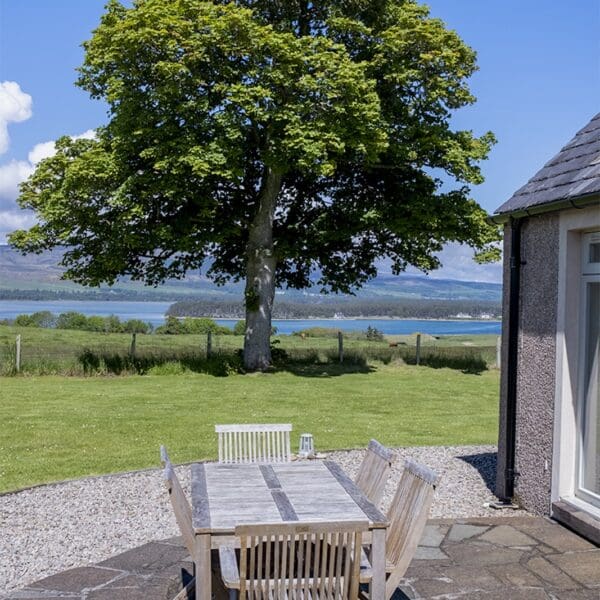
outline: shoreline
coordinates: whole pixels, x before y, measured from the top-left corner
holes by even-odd
[[[501,319],[483,319],[474,317],[472,318],[457,318],[449,317],[445,318],[431,317],[401,317],[379,316],[359,316],[355,317],[327,317],[283,318],[273,317],[271,321],[288,321],[292,322],[299,321],[347,321],[370,320],[393,321],[420,321],[447,322],[445,321],[459,322],[502,323]],[[243,319],[243,317],[222,317],[202,316],[170,315],[179,318],[210,318],[216,320],[238,321]]]

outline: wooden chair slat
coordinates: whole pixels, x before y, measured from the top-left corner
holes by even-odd
[[[387,448],[375,440],[371,440],[369,444],[364,458],[360,466],[355,481],[356,484],[370,501],[376,506],[379,506],[383,497],[386,484],[390,474],[393,461],[395,456],[393,451]]]
[[[165,484],[169,493],[169,497],[175,517],[186,547],[193,558],[195,551],[195,537],[192,522],[192,510],[170,460],[166,448],[161,445],[161,459],[164,465],[164,476]]]
[[[292,429],[292,424],[231,424],[229,425],[214,425],[218,438],[218,459],[220,463],[256,463],[291,462],[291,452],[290,433]]]
[[[230,589],[239,589],[240,583],[240,574],[237,560],[234,548],[230,546],[221,546],[219,549],[219,558],[222,577],[226,587]]]
[[[306,552],[304,573],[303,578],[304,576],[303,594],[305,599],[309,598],[310,592],[310,584],[309,580],[311,576],[311,567],[312,563],[311,561],[312,557],[313,539],[312,535],[307,535],[306,546]]]
[[[236,552],[230,547],[219,550],[223,582],[228,589],[240,589],[241,600],[342,600],[357,600],[359,590],[358,581],[362,534],[368,530],[368,522],[307,523],[289,522],[281,524],[255,524],[238,526],[235,532],[240,544],[239,566],[230,564]]]
[[[439,482],[440,478],[434,471],[413,461],[407,460],[388,513],[389,526],[386,537],[386,570],[388,574],[386,585],[386,599],[391,599],[414,556],[425,527],[435,490]],[[372,577],[371,568],[364,551],[360,558],[360,581],[365,584]]]
[[[321,551],[321,561],[319,573],[319,595],[321,598],[325,598],[326,583],[326,579],[325,574],[327,572],[328,556],[330,548],[329,539],[329,532],[323,532],[320,543]]]

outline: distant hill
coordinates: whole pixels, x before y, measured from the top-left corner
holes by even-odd
[[[77,297],[81,299],[157,300],[171,301],[200,298],[215,301],[229,301],[241,299],[244,284],[238,283],[218,287],[198,272],[190,272],[184,281],[171,280],[157,288],[149,288],[138,282],[123,280],[112,287],[88,288],[60,279],[63,271],[58,264],[64,251],[57,250],[36,255],[23,256],[6,245],[0,245],[0,298],[56,299]],[[354,299],[375,301],[401,299],[461,300],[501,302],[501,284],[431,278],[424,275],[403,274],[396,276],[389,274],[381,274],[357,292],[356,296],[336,298],[350,302]],[[277,290],[277,298],[298,303],[311,303],[323,301],[324,297],[315,287],[307,290]]]

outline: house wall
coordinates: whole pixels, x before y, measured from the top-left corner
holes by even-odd
[[[516,468],[515,501],[534,514],[550,514],[551,499],[556,353],[559,218],[557,212],[525,218],[521,231],[521,284],[519,320],[519,350],[517,380]],[[504,497],[503,470],[506,458],[504,445],[506,398],[506,369],[503,369],[501,383],[499,448],[497,494]],[[503,337],[503,364],[507,365],[508,290],[510,239],[510,226],[508,226],[505,242]]]
[[[554,402],[556,379],[556,338],[558,295],[559,214],[550,214],[528,218],[522,229],[522,258],[525,263],[522,267],[521,282],[519,354],[517,384],[516,470],[518,474],[515,490],[516,499],[528,510],[535,514],[549,514],[551,493],[554,417]]]

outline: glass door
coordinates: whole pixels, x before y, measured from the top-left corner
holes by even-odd
[[[579,426],[579,461],[578,496],[600,509],[600,403],[599,399],[600,359],[600,277],[598,273],[600,265],[600,232],[584,235],[584,250],[582,274],[582,348],[580,365]]]

